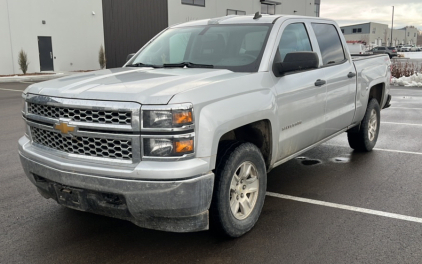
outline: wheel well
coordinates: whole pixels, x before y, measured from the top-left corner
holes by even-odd
[[[385,84],[381,83],[376,85],[372,87],[371,87],[369,95],[368,102],[372,99],[375,98],[378,102],[378,103],[382,108],[381,103],[384,89],[384,85]]]
[[[226,140],[236,140],[245,142],[249,142],[255,144],[260,150],[263,156],[267,169],[269,168],[271,160],[272,150],[272,141],[271,124],[269,120],[261,120],[256,122],[245,125],[232,130],[226,133],[221,137],[219,142]]]

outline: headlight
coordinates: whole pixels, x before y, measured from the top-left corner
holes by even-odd
[[[194,122],[193,115],[192,104],[182,104],[178,105],[173,105],[163,106],[158,108],[155,106],[142,106],[142,129],[162,129],[179,130],[183,130],[192,129]]]
[[[194,151],[194,138],[191,134],[183,137],[165,138],[144,138],[143,141],[144,151],[143,156],[150,157],[180,157],[188,154],[192,154]]]

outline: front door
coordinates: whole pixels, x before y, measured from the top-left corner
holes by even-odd
[[[40,67],[40,71],[54,71],[53,61],[53,57],[52,44],[51,37],[40,37],[39,35],[38,40],[39,51]]]
[[[324,79],[324,69],[308,70],[288,73],[283,76],[277,78],[275,88],[277,95],[278,114],[280,127],[279,136],[279,151],[278,160],[283,159],[321,140],[324,132],[324,118],[326,98],[326,84],[318,82]],[[281,28],[282,32],[274,60],[282,62],[287,54],[291,52],[310,51],[314,51],[309,38],[306,27],[304,23],[293,23]]]

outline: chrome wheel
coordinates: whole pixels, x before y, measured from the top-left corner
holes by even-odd
[[[238,167],[233,176],[231,181],[230,188],[230,205],[231,211],[234,217],[239,220],[242,220],[246,218],[250,215],[254,208],[258,197],[259,187],[258,173],[256,168],[252,162],[245,161]]]
[[[369,141],[373,141],[376,135],[377,127],[377,114],[375,110],[376,109],[372,109],[370,116],[370,118],[368,124],[368,137]]]

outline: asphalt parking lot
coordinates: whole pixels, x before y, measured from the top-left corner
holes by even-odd
[[[17,153],[17,142],[23,133],[23,122],[20,116],[21,92],[29,83],[0,84],[0,263],[260,263],[422,263],[422,88],[406,87],[392,87],[392,107],[381,112],[381,130],[375,150],[370,153],[357,153],[348,147],[346,133],[270,171],[268,178],[268,195],[259,221],[252,231],[239,239],[227,239],[217,236],[211,231],[183,234],[154,231],[140,228],[129,222],[92,214],[80,212],[58,206],[55,201],[43,199],[23,173]]]

